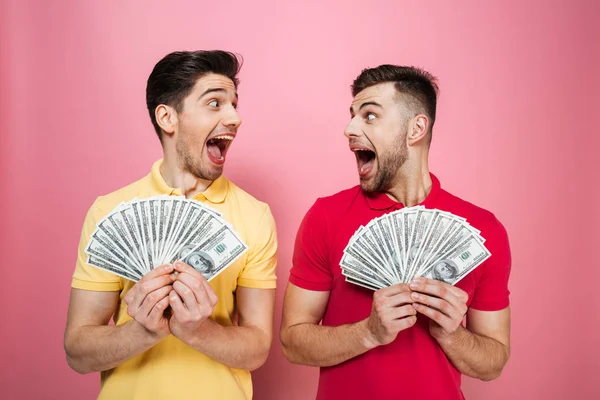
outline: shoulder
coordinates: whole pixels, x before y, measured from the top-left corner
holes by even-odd
[[[97,197],[91,208],[91,209],[97,217],[107,214],[117,206],[123,202],[129,201],[137,197],[141,198],[144,197],[148,197],[149,194],[147,189],[149,185],[148,181],[150,178],[148,175],[126,186],[109,193]]]
[[[314,202],[308,212],[311,213],[322,214],[320,213],[326,214],[333,218],[345,215],[345,211],[347,211],[354,202],[362,196],[362,192],[360,186],[354,186],[356,187],[349,188],[328,196],[320,197]]]
[[[266,202],[259,200],[232,182],[228,180],[228,195],[231,198],[227,201],[232,201],[236,203],[236,207],[243,216],[245,221],[250,224],[259,222],[266,217],[272,219],[270,207]]]
[[[441,204],[444,211],[448,211],[467,219],[467,222],[476,228],[482,231],[491,232],[495,233],[499,231],[505,231],[504,227],[502,224],[493,212],[463,199],[444,190],[443,189],[440,195],[442,198]]]

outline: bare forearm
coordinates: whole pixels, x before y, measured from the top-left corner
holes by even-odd
[[[79,373],[88,373],[109,370],[121,364],[131,358],[147,350],[161,340],[138,323],[134,321],[130,321],[122,325],[116,326],[83,326],[70,333],[65,342],[65,347],[68,363],[72,369]]]
[[[497,378],[500,374],[509,357],[509,350],[507,346],[494,339],[472,333],[465,328],[461,326],[454,335],[446,340],[439,340],[438,342],[448,358],[457,369],[462,373],[471,377],[487,381]]]
[[[367,327],[367,320],[355,323],[333,327],[306,323],[290,326],[281,332],[281,339],[285,356],[290,362],[303,365],[324,367],[336,365],[362,354],[376,346],[376,342],[371,336]]]
[[[237,368],[252,371],[263,365],[268,355],[271,342],[271,338],[267,333],[256,327],[236,326],[223,326],[212,320],[207,319],[194,337],[181,339],[193,348],[231,368]]]

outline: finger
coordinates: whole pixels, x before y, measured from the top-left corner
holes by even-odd
[[[169,284],[169,286],[165,286],[156,290],[152,292],[147,295],[144,301],[139,308],[139,313],[138,313],[141,318],[147,318],[150,313],[157,303],[161,301],[166,297],[167,297],[172,290],[172,288]]]
[[[403,292],[392,296],[387,298],[387,300],[386,304],[391,307],[397,307],[401,305],[413,303],[413,298],[412,300],[411,294],[412,292],[408,291],[410,292]]]
[[[413,291],[437,297],[445,300],[453,304],[457,302],[457,298],[453,291],[453,287],[443,282],[438,281],[424,278],[418,278],[411,282],[410,287]]]
[[[170,301],[169,294],[163,298],[163,299],[156,303],[150,312],[148,316],[148,321],[150,325],[156,326],[163,317],[164,319],[164,312],[169,305]]]
[[[218,297],[215,291],[208,281],[204,279],[202,282],[203,282],[208,298],[212,307],[216,305],[218,301]]]
[[[395,284],[385,288],[377,290],[375,293],[376,295],[389,297],[392,296],[399,294],[403,292],[406,292],[411,290],[408,284],[406,283],[398,283],[400,284]]]
[[[447,316],[435,309],[418,303],[414,303],[413,306],[417,312],[424,315],[428,317],[437,323],[445,330],[448,332],[452,331],[452,320]]]
[[[436,297],[426,295],[421,293],[414,292],[410,295],[414,301],[418,303],[435,309],[441,312],[447,316],[451,318],[462,318],[463,315],[460,310],[446,300]]]
[[[185,306],[191,313],[195,312],[198,308],[200,303],[197,300],[195,295],[191,289],[186,285],[180,281],[176,281],[173,285],[173,288],[183,302]],[[205,303],[207,302],[206,298],[202,299]]]
[[[444,282],[423,277],[419,277],[414,279],[410,286],[412,290],[422,291],[415,288],[418,287],[425,287],[432,290],[440,290],[443,292],[448,292],[458,298],[466,297],[464,301],[466,302],[468,296],[466,292],[459,288],[448,284]],[[417,286],[412,286],[415,282]]]
[[[171,274],[174,270],[174,268],[172,264],[164,264],[162,265],[151,270],[151,271],[144,275],[140,281],[141,282],[146,280],[150,280],[159,276]]]
[[[140,280],[135,286],[134,298],[132,302],[134,306],[140,307],[143,303],[148,294],[160,288],[171,284],[173,280],[170,275],[160,275],[160,276],[144,281]]]
[[[406,305],[404,306],[395,308],[390,310],[382,316],[385,319],[389,321],[390,320],[394,320],[407,317],[407,316],[416,315],[416,311],[414,307],[411,305]]]
[[[188,315],[188,311],[182,300],[174,289],[173,289],[169,295],[169,302],[173,311],[173,313],[177,318],[177,316],[181,317],[186,316]]]
[[[205,286],[202,281],[188,273],[180,273],[177,278],[177,281],[181,282],[190,289],[193,293],[196,299],[196,303],[202,304],[207,301],[209,297]]]
[[[411,327],[416,323],[417,319],[416,315],[412,315],[407,317],[396,320],[391,324],[391,329],[395,331],[395,332],[399,332],[406,329]]]
[[[178,261],[173,264],[174,270],[180,273],[181,273],[185,272],[200,279],[205,279],[203,275],[192,267],[180,261]]]

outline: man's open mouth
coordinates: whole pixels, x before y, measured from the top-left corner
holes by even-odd
[[[225,133],[223,134],[215,135],[207,140],[206,145],[207,152],[209,157],[212,162],[218,165],[225,164],[226,154],[232,142],[236,135],[232,133]]]
[[[372,170],[375,164],[376,157],[376,153],[372,150],[366,147],[360,146],[351,146],[351,150],[355,153],[359,175],[362,178],[367,177]]]

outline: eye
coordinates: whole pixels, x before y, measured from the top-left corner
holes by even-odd
[[[376,117],[374,113],[367,113],[365,117],[365,118],[367,121],[371,121],[375,119]]]
[[[213,100],[209,102],[208,105],[212,107],[218,107],[219,105],[219,104],[218,100]]]
[[[238,106],[238,104],[236,103],[232,103],[233,108],[237,110]]]

